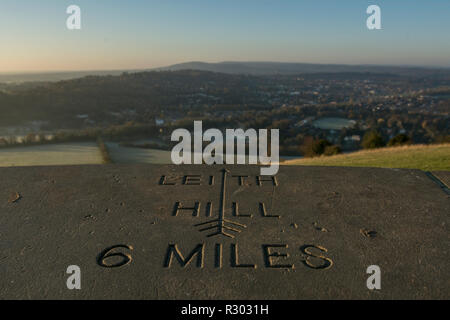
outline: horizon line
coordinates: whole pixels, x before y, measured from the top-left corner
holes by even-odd
[[[233,63],[266,63],[289,64],[299,64],[333,66],[357,66],[380,67],[414,68],[429,69],[450,69],[450,66],[436,65],[403,64],[370,64],[366,63],[362,64],[334,63],[325,63],[303,62],[269,61],[271,60],[227,60],[212,62],[196,60],[189,61],[179,62],[173,64],[156,67],[129,68],[97,69],[72,69],[38,70],[28,70],[6,71],[0,71],[0,75],[9,75],[32,74],[50,74],[67,73],[71,72],[75,73],[96,72],[134,72],[157,71],[157,69],[166,68],[178,65],[192,63],[214,64]]]

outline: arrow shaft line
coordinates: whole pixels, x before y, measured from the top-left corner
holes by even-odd
[[[226,219],[225,218],[226,189],[227,175],[228,171],[224,168],[222,171],[222,177],[221,190],[219,211],[218,218],[213,220],[193,225],[197,227],[203,226],[203,228],[199,230],[201,232],[211,230],[217,228],[217,231],[206,236],[211,237],[218,235],[222,235],[231,238],[235,236],[225,231],[240,233],[242,231],[237,228],[246,228],[246,225],[242,224]]]
[[[222,177],[221,196],[221,204],[219,214],[219,219],[221,224],[223,224],[223,222],[225,215],[225,209],[226,191],[226,182],[227,172],[225,168],[223,171]]]

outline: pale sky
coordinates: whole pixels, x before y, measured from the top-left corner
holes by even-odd
[[[223,61],[272,61],[322,63],[450,66],[450,0],[419,1],[397,0],[384,1],[348,0],[344,1],[260,0],[104,0],[100,1],[84,0],[0,0],[0,35],[2,42],[0,53],[0,72],[83,70],[142,69],[190,61],[218,62]],[[82,30],[71,31],[66,28],[66,7],[76,3],[81,9]],[[366,8],[371,4],[378,4],[381,9],[382,30],[368,30],[366,26]]]

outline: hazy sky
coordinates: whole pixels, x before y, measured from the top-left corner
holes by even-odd
[[[189,61],[269,61],[362,64],[388,64],[450,66],[450,0],[419,1],[403,0],[374,1],[357,0],[129,0],[0,0],[0,72],[21,71],[68,70],[131,69],[148,68]],[[366,26],[366,9],[371,3],[381,6],[382,30],[369,31]],[[78,31],[71,31],[66,28],[66,9],[71,3],[81,7],[82,29]]]

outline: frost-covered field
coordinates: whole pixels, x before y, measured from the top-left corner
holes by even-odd
[[[19,166],[65,165],[102,164],[103,160],[97,144],[93,142],[82,142],[78,143],[70,143],[52,144],[36,146],[29,146],[9,148],[0,148],[0,167]],[[106,144],[109,155],[113,163],[124,164],[135,164],[139,163],[156,164],[171,164],[171,151],[152,149],[128,147],[120,146],[118,143],[108,142]],[[280,157],[283,159],[297,159],[300,157]],[[246,156],[246,163],[248,163],[248,156]]]
[[[18,166],[61,165],[97,164],[103,163],[99,149],[96,143],[85,142],[83,143],[70,143],[54,144],[35,146],[31,146],[8,148],[0,148],[0,167]]]
[[[123,147],[116,143],[109,142],[105,144],[107,145],[108,151],[113,163],[131,164],[134,163],[161,164],[172,164],[171,155],[171,151],[166,151],[162,150],[141,148],[127,147]],[[294,160],[299,159],[302,157],[296,156],[292,157],[280,157],[280,160]],[[248,154],[245,158],[246,163],[249,163],[249,159]],[[254,161],[258,162],[257,157]],[[235,158],[235,163],[237,162]]]
[[[127,147],[123,147],[116,143],[109,142],[105,144],[107,145],[108,151],[113,163],[129,163],[127,164],[134,163],[161,164],[171,164],[171,152],[162,150],[139,148]]]

